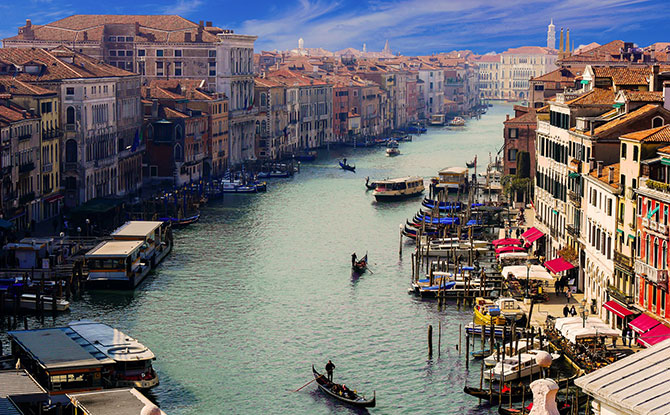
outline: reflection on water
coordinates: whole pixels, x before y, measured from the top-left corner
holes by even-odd
[[[161,385],[153,391],[161,407],[170,415],[219,414],[364,414],[321,395],[312,384],[298,393],[288,393],[311,379],[311,364],[322,367],[329,358],[336,364],[335,379],[369,395],[376,389],[378,406],[369,413],[390,414],[479,414],[493,412],[461,393],[467,378],[472,385],[479,382],[479,369],[475,364],[467,376],[462,355],[456,349],[459,327],[471,320],[471,310],[457,310],[454,303],[438,312],[436,302],[423,302],[408,294],[412,245],[403,245],[404,257],[398,258],[399,227],[419,209],[420,197],[396,203],[377,203],[364,185],[367,176],[373,179],[411,175],[430,177],[443,167],[463,164],[477,155],[481,165],[500,148],[502,122],[512,106],[491,107],[488,114],[459,130],[433,129],[409,143],[400,143],[402,157],[386,157],[383,148],[323,150],[315,163],[303,163],[301,173],[290,179],[270,180],[267,194],[229,195],[203,209],[200,223],[175,232],[175,249],[158,270],[133,293],[86,293],[68,313],[46,324],[65,324],[72,319],[89,318],[111,324],[144,343],[154,351]],[[433,324],[436,349],[438,322],[442,323],[441,356],[427,359],[427,326]],[[368,251],[371,271],[358,276],[351,274],[350,254]],[[345,157],[358,168],[355,174],[338,168],[337,159]],[[34,328],[38,322],[31,318],[29,325]]]

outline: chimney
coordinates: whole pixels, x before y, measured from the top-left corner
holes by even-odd
[[[205,23],[206,27],[212,27],[212,22],[210,21],[208,21]]]
[[[608,169],[608,183],[614,183],[614,168],[613,166],[609,166]]]
[[[663,85],[664,108],[670,110],[670,82],[666,81]]]
[[[589,161],[589,172],[593,171],[595,167],[595,160],[592,156],[588,161]]]
[[[652,74],[650,78],[650,86],[649,84],[650,91],[657,91],[659,86],[658,83],[658,78],[660,70],[660,68],[658,64],[654,64],[652,67]]]
[[[192,42],[191,33],[189,32],[185,32],[184,37],[185,42]]]
[[[204,29],[203,21],[200,21],[197,30],[195,41],[198,42],[202,42],[203,31]]]
[[[602,160],[599,160],[596,162],[597,166],[597,175],[598,177],[602,176],[603,170],[603,162]]]
[[[506,121],[509,121],[509,114],[506,114]]]
[[[140,26],[139,22],[135,22],[135,35],[138,35],[140,32]]]
[[[23,29],[22,31],[25,39],[32,40],[34,39],[34,33],[32,28],[32,24],[30,19],[26,19],[26,24]],[[21,33],[21,29],[20,28],[19,33]]]

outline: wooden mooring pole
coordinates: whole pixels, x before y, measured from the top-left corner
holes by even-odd
[[[428,328],[428,353],[429,359],[432,358],[433,346],[433,329],[432,325],[429,325]]]

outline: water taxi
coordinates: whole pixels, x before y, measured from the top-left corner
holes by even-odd
[[[518,352],[524,353],[529,350],[539,347],[539,341],[536,340],[532,341],[524,338],[519,340],[517,345],[512,345],[508,344],[501,350],[502,356],[498,356],[495,354],[493,354],[484,358],[484,362],[485,366],[492,367],[496,365],[499,361],[516,357],[518,360]]]
[[[114,240],[121,240],[130,241],[139,240],[144,242],[140,250],[141,259],[150,264],[151,268],[155,268],[168,254],[171,250],[173,241],[172,232],[168,227],[168,223],[160,221],[129,221],[114,231],[111,235]]]
[[[457,116],[450,121],[449,125],[452,126],[463,126],[466,124],[466,120],[463,118],[459,116]]]
[[[437,185],[435,186],[439,189],[443,189],[449,192],[464,191],[468,185],[468,169],[464,167],[449,167],[443,169],[438,172]]]
[[[394,140],[390,140],[387,145],[386,154],[388,156],[395,156],[400,154],[399,146],[398,141]]]
[[[477,298],[473,313],[474,317],[473,318],[474,323],[478,325],[484,325],[488,326],[492,324],[495,325],[504,325],[506,321],[504,316],[500,314],[500,307],[494,302],[484,298]]]
[[[85,260],[89,270],[87,280],[87,285],[92,288],[109,288],[132,289],[138,286],[150,271],[151,267],[149,263],[142,261],[141,252],[144,241],[140,240],[113,240],[102,242],[85,254]]]
[[[398,178],[376,181],[376,185],[373,194],[377,201],[388,201],[411,197],[420,195],[425,190],[423,178],[416,176]]]
[[[446,118],[444,114],[435,114],[430,116],[429,125],[434,125],[441,126],[445,124]]]
[[[97,350],[108,358],[114,361],[113,370],[109,370],[111,386],[119,388],[126,387],[141,389],[148,389],[156,386],[160,383],[158,377],[152,366],[152,361],[156,359],[154,353],[140,342],[116,329],[104,324],[88,320],[69,322],[69,327],[80,336],[94,346]]]

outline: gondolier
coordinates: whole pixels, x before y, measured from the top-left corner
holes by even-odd
[[[356,265],[357,257],[356,253],[354,251],[351,256],[352,266],[355,266]]]
[[[328,379],[331,383],[333,380],[333,373],[335,366],[332,362],[333,361],[329,360],[325,367],[327,374]]]

